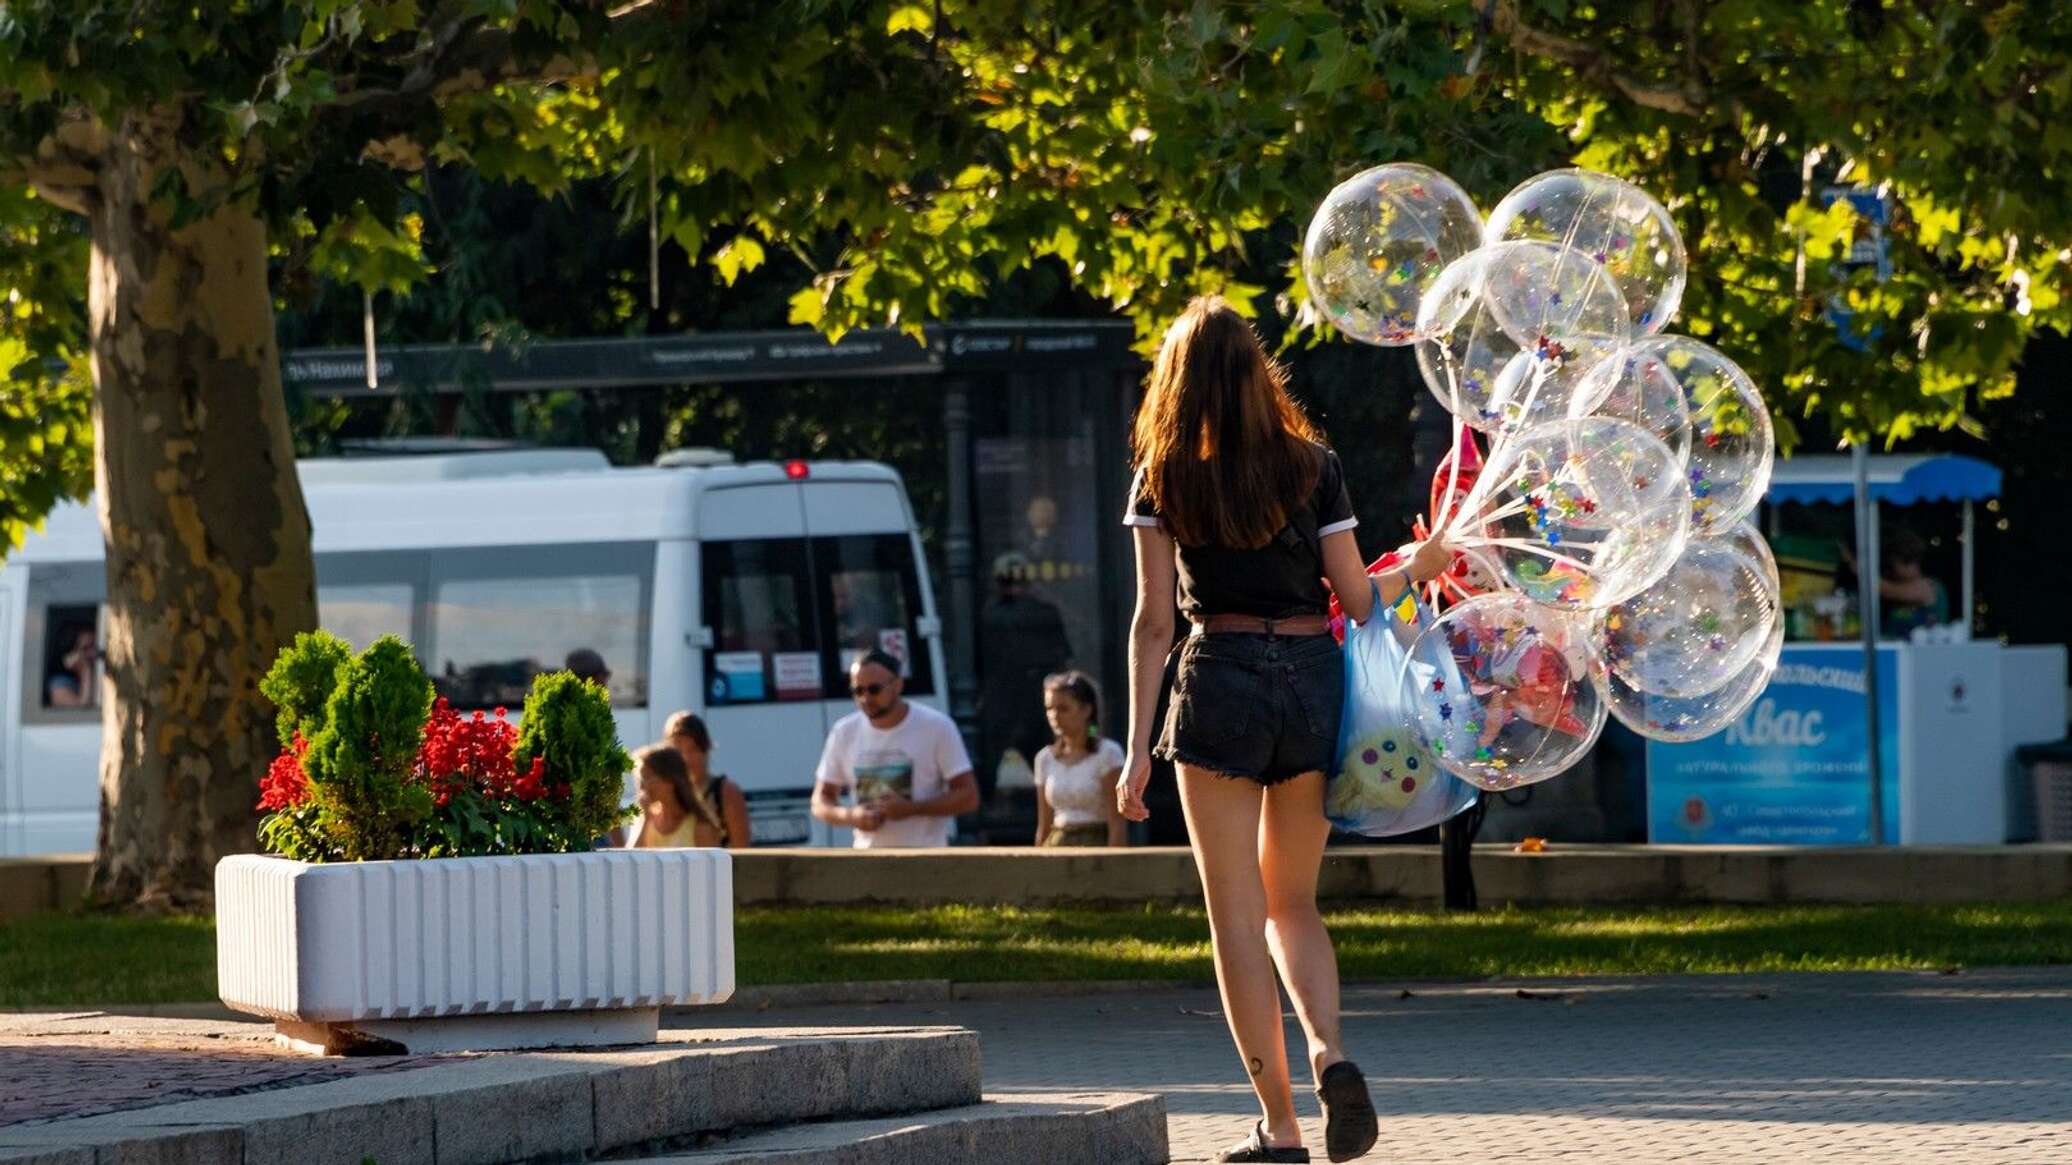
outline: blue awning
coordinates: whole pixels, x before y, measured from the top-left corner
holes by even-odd
[[[1874,455],[1869,458],[1868,483],[1874,500],[1902,505],[1927,502],[1988,500],[2000,494],[2002,473],[1997,467],[1975,458],[1956,454],[1926,454],[1922,455]],[[1767,500],[1775,502],[1850,504],[1854,496],[1854,473],[1849,455],[1821,454],[1776,460]]]

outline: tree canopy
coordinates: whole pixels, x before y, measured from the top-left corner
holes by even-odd
[[[1486,204],[1536,169],[1569,161],[1633,178],[1668,204],[1689,239],[1694,277],[1679,326],[1730,350],[1774,393],[1785,419],[1819,409],[1843,432],[1891,437],[1966,423],[1980,395],[2004,393],[2028,333],[2065,326],[2068,225],[2059,207],[2072,140],[2072,19],[2051,5],[1769,0],[1596,6],[1559,0],[1446,4],[1278,0],[1252,5],[1049,2],[703,4],[294,0],[146,10],[110,0],[12,0],[0,9],[0,166],[16,182],[0,194],[9,353],[63,358],[79,350],[83,236],[57,216],[81,176],[66,168],[95,127],[156,113],[223,165],[219,181],[176,171],[157,192],[191,216],[222,200],[251,199],[268,219],[282,266],[400,290],[430,272],[406,198],[428,160],[557,191],[584,177],[615,180],[629,211],[644,207],[652,170],[663,234],[728,283],[782,247],[814,274],[792,301],[791,319],[830,330],[946,317],[1010,273],[1048,257],[1151,334],[1191,293],[1217,290],[1257,311],[1300,314],[1294,229],[1333,182],[1366,163],[1416,157],[1455,174]],[[39,424],[5,413],[5,518],[14,529],[80,481],[78,460],[41,457],[84,438],[72,412]],[[1846,204],[1823,205],[1830,184],[1886,187],[1894,205],[1891,279],[1832,267],[1854,224]],[[1826,307],[1842,295],[1872,351],[1841,344]],[[9,400],[80,399],[75,380],[15,389]]]
[[[247,682],[313,611],[307,543],[279,384],[274,314],[319,282],[403,292],[446,270],[449,292],[485,276],[424,243],[438,173],[466,172],[561,197],[577,183],[608,186],[629,230],[652,210],[663,238],[722,285],[786,270],[789,320],[832,331],[949,318],[1037,266],[1134,321],[1147,344],[1192,294],[1220,292],[1293,344],[1315,340],[1295,262],[1303,222],[1333,183],[1383,160],[1419,160],[1453,174],[1488,208],[1516,181],[1570,163],[1626,176],[1663,200],[1685,234],[1693,274],[1676,328],[1718,344],[1757,377],[1790,441],[1801,418],[1846,439],[1900,441],[1928,429],[1976,428],[1981,403],[2012,392],[2016,362],[2036,330],[2067,331],[2072,222],[2061,207],[2072,151],[2072,10],[2009,0],[1643,0],[1278,0],[1182,6],[1145,0],[777,0],[241,0],[165,7],[122,0],[0,0],[0,532],[12,543],[53,504],[100,480],[111,533],[113,740],[211,739],[209,758],[120,753],[110,766],[162,763],[170,781],[237,767],[267,738]],[[1862,223],[1836,187],[1877,191],[1891,208],[1889,273],[1842,262]],[[237,657],[210,670],[173,646],[203,639]],[[496,322],[461,301],[444,314],[457,328]],[[163,689],[142,681],[167,666],[191,670]],[[597,318],[630,321],[639,311],[610,302]],[[173,877],[196,882],[206,845]]]

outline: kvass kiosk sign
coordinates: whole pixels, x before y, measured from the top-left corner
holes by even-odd
[[[1863,653],[1854,645],[1786,646],[1771,684],[1739,720],[1711,738],[1685,744],[1647,743],[1649,838],[1654,843],[1857,844],[1869,841],[1869,778]],[[1881,724],[1886,842],[1899,836],[1899,693],[1897,648],[1886,646],[1876,652]]]

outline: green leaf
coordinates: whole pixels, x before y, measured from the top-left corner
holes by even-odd
[[[896,35],[903,32],[930,33],[934,27],[934,18],[929,9],[918,5],[903,5],[894,9],[886,20],[885,29],[888,35]]]
[[[740,234],[719,249],[713,256],[712,261],[722,280],[728,286],[733,286],[741,274],[754,270],[762,264],[765,256],[761,244],[749,235]]]

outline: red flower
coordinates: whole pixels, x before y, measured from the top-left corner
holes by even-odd
[[[511,784],[511,793],[518,799],[524,801],[534,801],[546,796],[544,759],[535,757],[526,773],[516,778]]]
[[[308,747],[305,739],[297,732],[290,747],[277,756],[260,782],[261,797],[256,808],[267,811],[276,811],[291,808],[305,802],[309,796],[307,777],[300,761]]]
[[[492,800],[532,800],[544,795],[543,765],[536,759],[533,772],[522,776],[516,770],[514,754],[517,735],[503,708],[496,709],[493,718],[477,710],[465,718],[453,710],[446,698],[437,699],[426,725],[424,742],[417,757],[416,778],[431,788],[435,802],[443,807],[458,792],[470,789]]]

